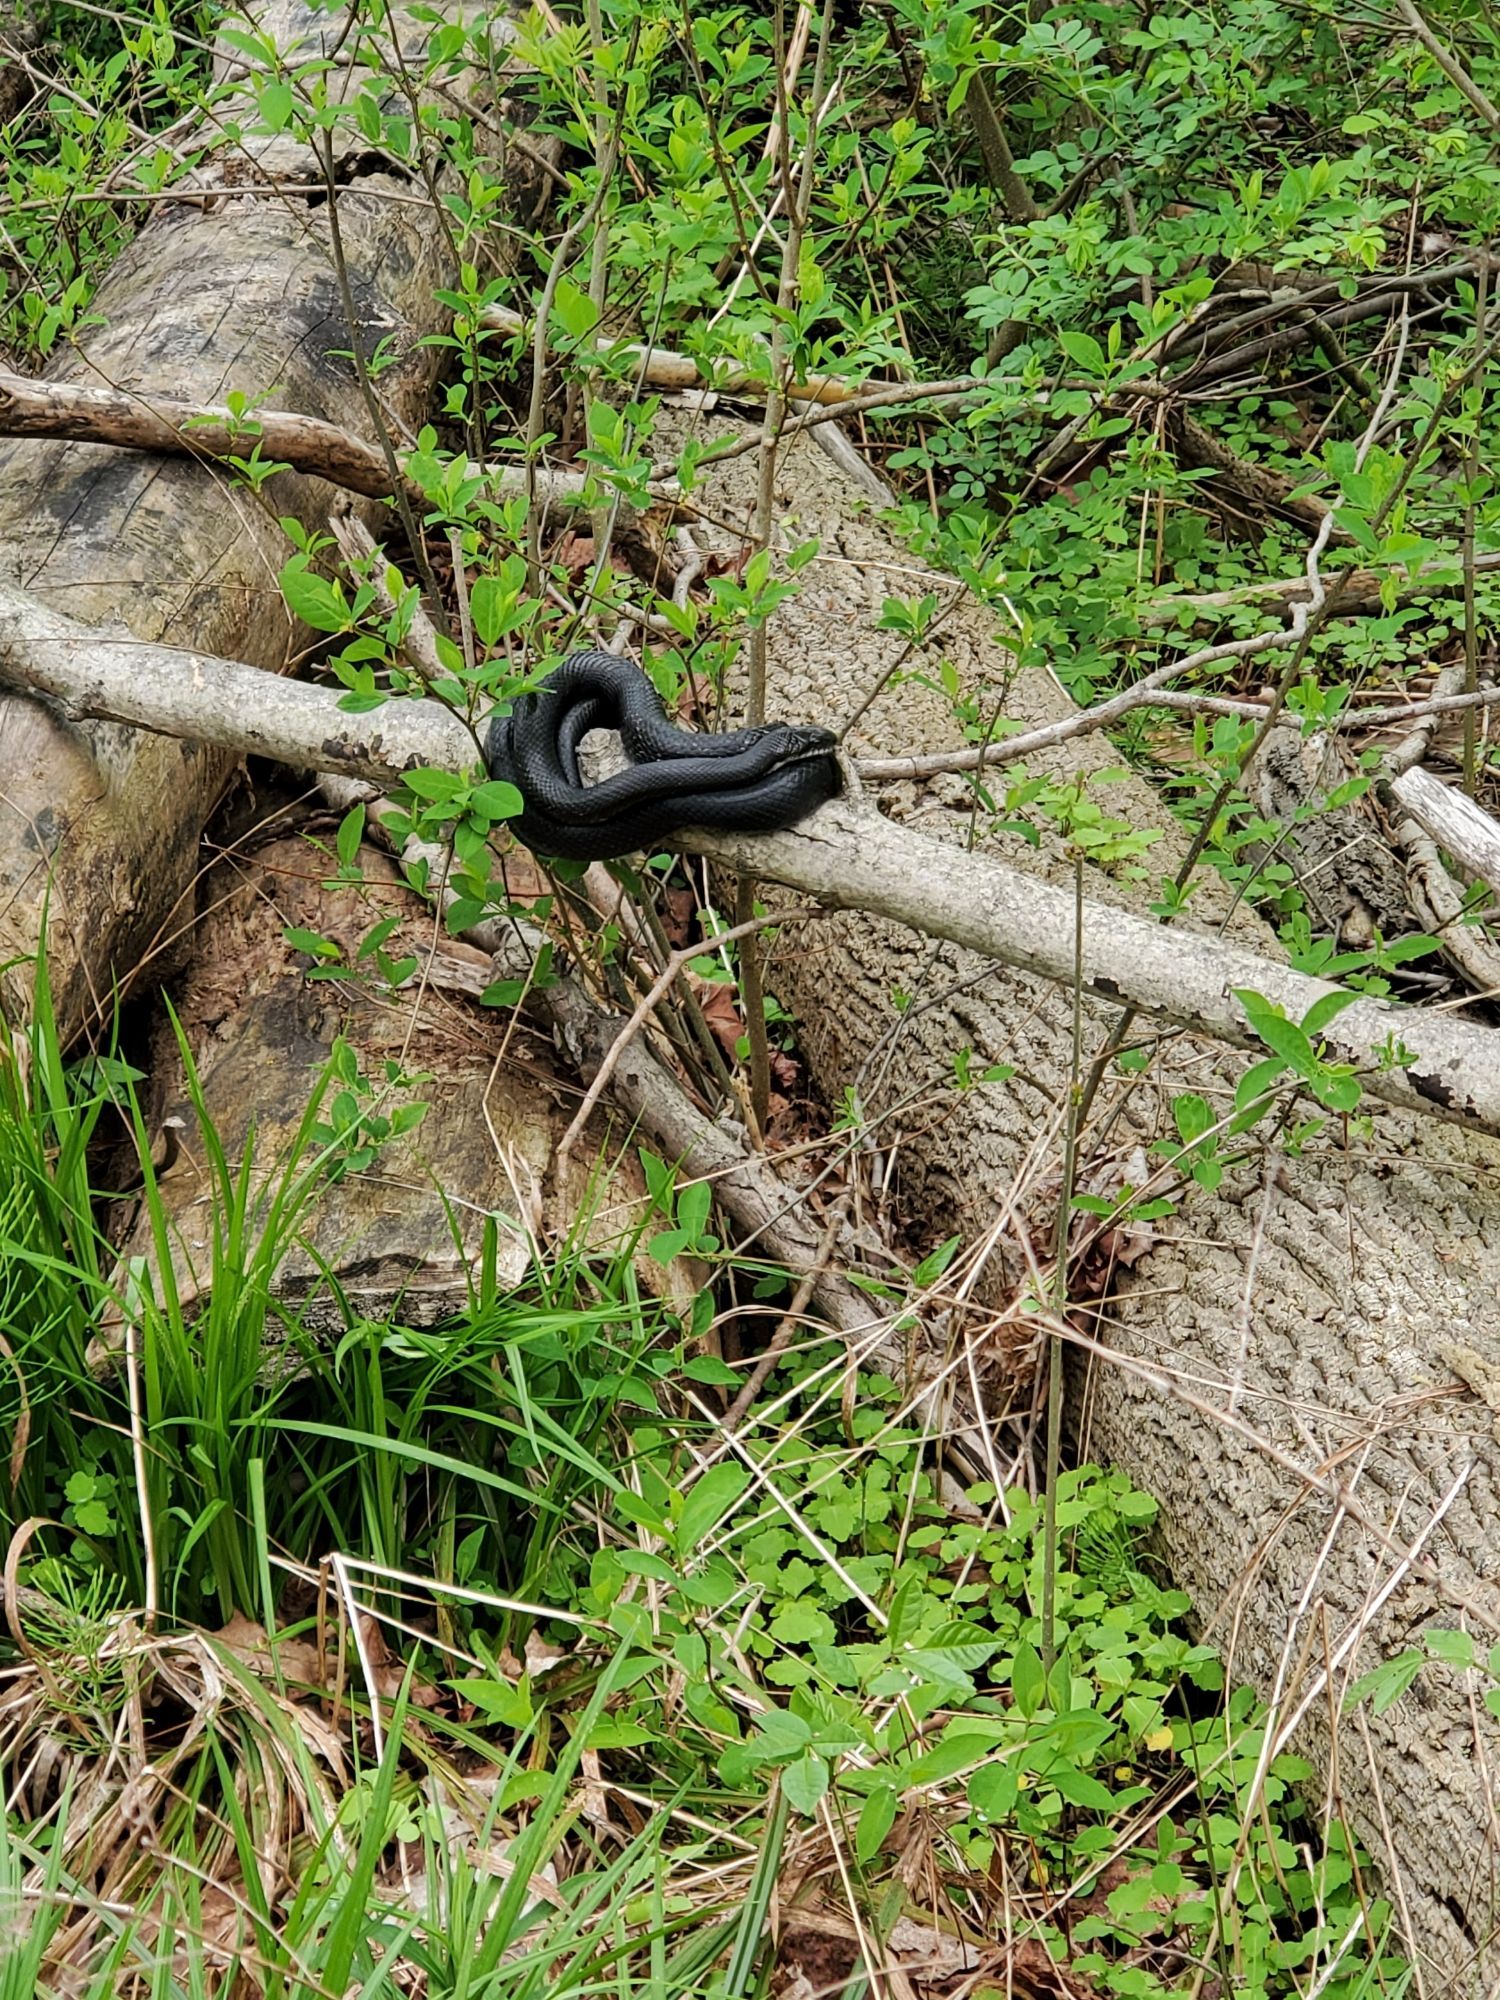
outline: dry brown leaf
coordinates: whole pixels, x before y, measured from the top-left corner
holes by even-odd
[[[278,1665],[283,1678],[317,1689],[325,1687],[326,1672],[316,1646],[310,1641],[277,1637],[273,1651],[262,1624],[237,1614],[211,1635],[260,1678],[274,1679]]]
[[[550,1671],[570,1657],[570,1648],[548,1639],[534,1627],[528,1634],[525,1643],[525,1670],[534,1677],[538,1677]]]

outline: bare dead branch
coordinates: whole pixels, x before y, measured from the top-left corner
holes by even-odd
[[[77,625],[0,580],[0,678],[85,713],[387,783],[421,763],[464,771],[477,762],[471,733],[457,717],[427,702],[394,702],[370,715],[343,715],[330,691],[291,682],[225,660],[111,637]],[[862,908],[1067,986],[1075,979],[1073,894],[988,856],[941,843],[887,821],[856,799],[825,806],[794,830],[769,836],[684,835],[678,844],[750,876],[779,882],[831,908]],[[1083,982],[1092,993],[1238,1047],[1261,1050],[1236,989],[1258,992],[1296,1021],[1340,989],[1244,949],[1099,902],[1084,902]],[[1344,1008],[1324,1034],[1330,1059],[1355,1064],[1371,1094],[1400,1108],[1500,1134],[1500,1035],[1431,1008],[1404,1008],[1360,995]]]
[[[1397,0],[1397,11],[1415,36],[1437,64],[1492,129],[1500,130],[1500,112],[1466,69],[1431,29],[1412,0]]]
[[[1272,608],[1293,603],[1306,594],[1306,579],[1300,576],[1241,586],[1223,591],[1193,595],[1164,595],[1142,609],[1139,620],[1143,629],[1152,630],[1175,623],[1184,611],[1194,618],[1210,619],[1217,612],[1248,606]],[[1392,581],[1392,572],[1364,569],[1351,572],[1331,616],[1353,616],[1383,607],[1382,589]],[[1456,584],[1450,573],[1451,564],[1439,560],[1424,565],[1395,584],[1394,601],[1399,604]],[[1500,570],[1500,552],[1476,555],[1473,568],[1477,575]]]
[[[0,436],[51,438],[224,462],[258,455],[367,498],[390,499],[392,482],[383,452],[339,426],[296,412],[258,408],[238,414],[223,406],[203,405],[97,387],[31,379],[0,370]],[[534,484],[545,499],[556,504],[575,504],[584,498],[585,474],[537,468]],[[525,467],[469,465],[470,474],[487,478],[502,494],[528,491]],[[415,480],[404,484],[407,501],[424,513],[431,503]]]
[[[1441,782],[1420,765],[1392,779],[1390,788],[1407,812],[1440,847],[1450,853],[1468,878],[1484,882],[1500,897],[1500,825],[1468,795]]]
[[[237,415],[226,407],[198,406],[177,400],[85,385],[36,380],[0,372],[0,435],[62,439],[222,461],[259,455],[370,498],[389,498],[393,482],[381,451],[330,422],[298,413],[256,408]],[[414,484],[409,490],[417,506],[427,509],[427,499]]]

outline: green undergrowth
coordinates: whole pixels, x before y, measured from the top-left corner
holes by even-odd
[[[955,1975],[984,2000],[1013,1988],[1024,1944],[1107,1993],[1400,1994],[1385,1905],[1349,1839],[1242,1691],[1191,1638],[1191,1610],[1150,1555],[1153,1503],[1113,1475],[1077,1466],[1057,1486],[1056,1660],[1044,1662],[1044,1539],[1026,1489],[944,1477],[894,1381],[817,1339],[789,1351],[732,1438],[722,1416],[744,1372],[711,1339],[730,1305],[759,1333],[792,1288],[723,1251],[707,1192],[645,1161],[657,1211],[637,1242],[585,1250],[580,1236],[535,1255],[526,1284],[502,1289],[498,1234],[462,1318],[436,1330],[344,1314],[330,1337],[277,1298],[275,1280],[327,1186],[420,1118],[420,1085],[359,1075],[346,1049],[315,1091],[301,1139],[284,1161],[230,1157],[203,1131],[209,1268],[196,1292],[171,1280],[149,1165],[134,1196],[157,1226],[156,1256],[121,1270],[102,1231],[105,1153],[151,1156],[128,1065],[66,1062],[46,1024],[0,1048],[0,1495],[11,1589],[3,1893],[26,1912],[0,1954],[0,1993],[650,1995],[764,1993],[773,1910],[783,1967],[858,2000],[904,1920],[969,1954]],[[404,466],[425,497],[428,549],[465,589],[430,690],[400,650],[418,596],[412,575],[341,573],[317,526],[287,519],[288,609],[352,710],[431,691],[477,722],[586,632],[649,634],[641,657],[666,697],[694,690],[698,716],[822,551],[795,526],[772,548],[708,562],[679,602],[652,480],[667,473],[693,501],[706,439],[600,335],[669,342],[715,371],[982,383],[962,399],[866,415],[851,436],[896,487],[891,522],[989,608],[1022,667],[1084,702],[1211,642],[1274,631],[1278,644],[1182,684],[1193,695],[1250,696],[1284,681],[1287,715],[1309,731],[1425,691],[1438,666],[1485,674],[1500,601],[1489,245],[1500,232],[1493,134],[1500,38],[1482,13],[1436,5],[1425,41],[1323,0],[1000,8],[983,0],[888,0],[829,12],[822,65],[816,35],[774,123],[795,9],[605,0],[522,18],[503,51],[490,14],[445,17],[424,69],[390,49],[391,9],[356,3],[295,51],[241,19],[211,67],[216,8],[67,6],[38,13],[32,84],[0,131],[0,346],[24,367],[78,364],[99,320],[99,280],[131,235],[199,174],[243,188],[265,140],[359,175],[373,162],[402,200],[437,189],[453,255],[442,399]],[[1430,940],[1376,937],[1346,949],[1307,898],[1284,828],[1260,813],[1242,770],[1256,723],[1242,714],[1137,712],[1112,734],[1160,809],[1115,807],[1107,788],[1022,768],[975,785],[976,831],[1059,835],[1176,916],[1194,882],[1159,882],[1172,822],[1204,835],[1203,861],[1278,925],[1301,969],[1393,990]],[[1180,1095],[1155,1157],[1210,1194],[1280,1071],[1345,1119],[1360,1086],[1262,1009],[1273,1054],[1220,1132],[1211,1105]],[[964,685],[946,653],[945,584],[891,574],[892,683],[935,687],[970,741],[1018,728],[1027,703]],[[410,830],[454,838],[455,931],[498,898],[485,836],[520,802],[462,774],[413,772]],[[1303,573],[1311,502],[1334,509],[1325,573],[1358,563],[1375,578],[1301,648],[1268,590]],[[539,142],[559,142],[551,210],[515,212],[494,141],[463,93],[497,82]],[[529,514],[470,465],[535,460],[585,473],[578,516]],[[244,448],[223,475],[259,506],[273,465],[255,414],[279,386],[225,385]],[[640,1261],[689,1253],[714,1275],[685,1327],[640,1282]],[[294,938],[320,975],[410,971],[382,923],[352,968],[327,940]],[[798,1960],[797,1910],[829,1902],[864,1928]],[[1378,784],[1379,743],[1352,736],[1338,808]],[[952,1050],[956,1090],[1012,1073],[990,1051]],[[547,299],[548,393],[531,409],[531,321]],[[1210,478],[1185,421],[1240,464],[1240,484]],[[634,566],[590,539],[607,518],[638,531]],[[796,259],[781,266],[791,185],[806,195]],[[356,873],[362,809],[335,838],[334,866]],[[1397,1658],[1371,1698],[1398,1699],[1421,1662]],[[738,967],[708,936],[697,972],[727,983]],[[484,309],[508,305],[529,321],[518,335],[486,327]],[[1483,796],[1487,739],[1468,744],[1468,781]]]
[[[1118,1475],[1083,1465],[1060,1476],[1055,1665],[1041,1660],[1042,1510],[1035,1494],[938,1479],[931,1442],[890,1379],[817,1337],[789,1350],[732,1438],[716,1418],[742,1376],[639,1288],[635,1252],[681,1248],[681,1200],[660,1180],[661,1224],[607,1255],[559,1244],[513,1292],[482,1282],[461,1321],[435,1330],[352,1319],[338,1338],[313,1333],[274,1299],[275,1269],[342,1159],[358,1110],[336,1053],[293,1154],[256,1179],[203,1132],[211,1182],[212,1296],[189,1309],[146,1260],[117,1270],[101,1237],[90,1163],[107,1122],[132,1120],[131,1071],[108,1058],[68,1067],[45,1027],[0,1042],[0,1254],[8,1479],[0,1488],[14,1597],[0,1753],[9,1805],[5,1895],[27,1918],[0,1964],[0,1994],[212,1993],[227,1963],[269,1996],[341,1993],[739,1995],[765,1991],[769,1899],[780,1894],[783,1953],[797,1957],[796,1908],[835,1865],[877,1945],[901,1918],[966,1945],[1003,1993],[1005,1955],[1029,1938],[1109,1994],[1186,1992],[1205,1963],[1238,1994],[1399,1992],[1403,1974],[1382,1943],[1389,1912],[1348,1836],[1298,1797],[1306,1766],[1265,1746],[1265,1718],[1185,1629],[1189,1602],[1153,1570],[1147,1540],[1156,1505]],[[149,1175],[140,1198],[164,1226]]]

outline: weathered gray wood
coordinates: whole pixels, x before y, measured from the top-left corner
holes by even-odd
[[[1465,793],[1443,783],[1420,765],[1394,778],[1391,788],[1406,810],[1436,843],[1451,854],[1466,878],[1484,882],[1500,897],[1500,825]]]
[[[289,551],[276,519],[291,512],[311,526],[327,516],[334,489],[292,472],[275,477],[255,496],[218,468],[78,443],[20,442],[0,445],[0,570],[75,619],[281,669],[305,638],[288,618],[275,579]],[[235,763],[223,753],[107,725],[69,723],[38,700],[0,699],[0,965],[36,951],[45,911],[53,999],[66,1037],[109,1011],[115,991],[177,922],[197,863],[196,840]],[[105,321],[48,367],[48,379],[209,403],[238,390],[369,435],[332,260],[327,207],[290,194],[268,200],[263,187],[225,187],[215,206],[158,204],[100,286],[90,308]],[[433,292],[448,278],[446,241],[408,185],[385,173],[356,173],[337,203],[343,244],[367,350],[382,340],[396,359],[379,377],[382,406],[397,429],[424,416],[438,356],[418,343],[443,323]],[[286,0],[257,18],[287,49],[330,33],[328,14]],[[0,1003],[23,1009],[30,979],[23,965],[0,979]],[[314,163],[300,155],[293,178],[316,180]]]
[[[1432,1625],[1469,1624],[1485,1648],[1500,1634],[1500,1452],[1492,1408],[1464,1387],[1500,1358],[1500,1142],[1381,1109],[1370,1137],[1333,1125],[1299,1157],[1256,1156],[1230,1171],[1216,1197],[1189,1188],[1179,1211],[1100,1272],[1108,1305],[1078,1304],[1074,1319],[1115,1357],[1075,1367],[1073,1415],[1085,1452],[1121,1466],[1162,1501],[1159,1549],[1227,1653],[1231,1673],[1279,1696],[1278,1718],[1302,1716],[1296,1742],[1333,1782],[1330,1725],[1346,1683]],[[857,1092],[876,1152],[896,1165],[902,1210],[935,1242],[959,1232],[968,1248],[942,1287],[948,1346],[930,1362],[985,1385],[1003,1408],[1008,1357],[1031,1347],[1030,1317],[1009,1310],[1053,1240],[1071,1052],[1071,996],[1062,988],[868,914],[847,914],[781,942],[767,981],[799,1021],[799,1042],[829,1103]],[[783,547],[819,536],[821,553],[771,627],[772,711],[838,724],[889,676],[848,747],[874,756],[954,750],[963,739],[939,687],[945,660],[991,710],[1031,727],[1068,714],[1066,698],[1045,673],[1018,674],[1001,643],[1005,625],[882,533],[851,486],[802,439],[778,471]],[[1390,1880],[1399,1876],[1428,1990],[1477,1998],[1495,1990],[1500,1732],[1460,1676],[1436,1668],[1384,1716],[1339,1724],[1338,1795]],[[1246,1059],[1167,1033],[1145,1081],[1109,1074],[1082,1139],[1080,1177],[1103,1192],[1143,1180],[1153,1139],[1173,1136],[1171,1097],[1193,1091],[1223,1111]],[[887,787],[882,807],[903,824],[962,849],[970,836],[970,793],[961,779]],[[876,624],[885,598],[927,591],[942,607],[933,638],[912,655]],[[754,456],[707,474],[703,510],[721,523],[752,518]],[[1064,888],[1072,872],[1058,841],[1044,834],[1039,851],[1015,834],[991,835],[985,850]],[[1083,738],[1039,756],[1027,769],[1068,779],[1120,763],[1106,742]],[[1098,793],[1107,810],[1144,828],[1163,824],[1161,800],[1131,779]],[[1014,1065],[1008,1082],[954,1090],[953,1057],[967,1048],[974,1067]],[[1140,909],[1148,895],[1091,867],[1087,894]],[[1119,1010],[1084,1000],[1085,1070]],[[1237,941],[1275,956],[1275,940],[1242,908],[1227,919]],[[1212,933],[1229,912],[1212,878],[1188,928]],[[1150,851],[1150,891],[1179,858],[1169,839]],[[729,533],[699,524],[699,544],[738,553]],[[1326,1647],[1347,1644],[1330,1686],[1320,1682]],[[1402,1553],[1426,1536],[1415,1565]]]
[[[527,1278],[554,1151],[576,1106],[576,1088],[560,1075],[545,1037],[522,1028],[500,1070],[495,1067],[495,1015],[476,1004],[491,978],[488,956],[461,942],[433,939],[430,909],[399,881],[394,863],[369,846],[360,851],[361,887],[328,884],[316,848],[292,834],[224,859],[212,874],[187,967],[173,984],[174,1011],[190,1050],[213,1133],[236,1168],[252,1143],[259,1199],[311,1168],[319,1149],[295,1146],[315,1083],[338,1038],[354,1049],[361,1073],[379,1091],[389,1059],[426,1079],[372,1104],[387,1115],[406,1102],[430,1106],[422,1123],[382,1148],[371,1168],[325,1184],[314,1194],[271,1278],[275,1294],[303,1327],[338,1334],[351,1314],[423,1326],[462,1314],[478,1279],[485,1226],[497,1218],[497,1283],[511,1288]],[[162,1022],[151,1068],[162,1118],[175,1143],[159,1184],[176,1287],[189,1313],[211,1284],[216,1217],[211,1167],[173,1028]],[[421,972],[394,995],[365,966],[355,978],[313,981],[283,933],[296,927],[334,940],[351,966],[370,926],[389,915],[401,921],[386,950],[419,956]],[[608,1199],[592,1217],[593,1238],[614,1241],[632,1224],[645,1187],[634,1152],[628,1148],[613,1162]],[[151,1218],[141,1211],[121,1254],[156,1260]],[[583,1152],[589,1162],[614,1152],[607,1115],[594,1120]],[[119,1343],[116,1327],[104,1325],[94,1364],[107,1367]],[[664,1274],[642,1256],[641,1280],[660,1290]]]

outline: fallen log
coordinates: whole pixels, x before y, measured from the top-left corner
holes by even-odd
[[[1392,1107],[1301,1140],[1291,1127],[1228,1157],[1217,1190],[1188,1183],[1170,1215],[1070,1277],[1068,1323],[1085,1338],[1070,1374],[1070,1424],[1082,1453],[1118,1466],[1162,1503],[1155,1551],[1225,1650],[1230,1674],[1252,1680],[1271,1704],[1269,1745],[1292,1741],[1315,1764],[1314,1808],[1347,1814],[1402,1897],[1398,1926],[1430,1990],[1488,1996],[1500,1971],[1493,1883],[1500,1864],[1495,1798],[1500,1732],[1481,1699],[1488,1681],[1437,1667],[1384,1714],[1342,1715],[1343,1690],[1433,1625],[1500,1630],[1500,1451],[1480,1358],[1500,1348],[1500,1146],[1493,1137]],[[1049,1278],[1074,1073],[1072,999],[1052,980],[860,910],[820,923],[814,952],[788,941],[767,969],[768,984],[798,1023],[799,1046],[829,1103],[856,1103],[917,1250],[961,1238],[940,1293],[948,1344],[935,1361],[987,1404],[1000,1468],[1028,1433],[1006,1429],[1018,1357],[1035,1355],[1033,1315],[1019,1308]],[[926,756],[961,749],[964,734],[942,690],[950,676],[982,710],[1029,730],[1067,718],[1071,706],[1047,673],[1019,671],[994,636],[1000,617],[961,599],[910,654],[879,623],[889,593],[956,595],[882,529],[808,436],[777,467],[782,547],[817,538],[822,551],[771,628],[768,710],[837,722],[859,711],[855,756]],[[1217,1118],[1230,1105],[1246,1059],[1197,1035],[1134,1024],[1122,1064],[1110,1056],[1122,1009],[1084,996],[1082,1084],[1098,1078],[1075,1143],[1077,1185],[1102,1191],[1162,1184],[1153,1146],[1181,1144],[1175,1107],[1196,1098]],[[961,779],[889,786],[881,808],[903,826],[949,846],[960,882],[976,832],[986,855],[1070,892],[1072,868],[1061,831],[1038,817],[1030,839],[987,823]],[[1072,737],[1027,760],[1026,775],[1070,787],[1112,767],[1107,810],[1133,827],[1165,830],[1138,885],[1087,869],[1088,896],[1137,915],[1182,854],[1161,801],[1099,737]],[[1280,956],[1274,936],[1207,871],[1188,918],[1265,959]],[[702,506],[724,524],[752,517],[756,469],[748,454],[707,471]],[[732,529],[703,527],[696,539],[722,556],[738,552]],[[730,426],[698,421],[706,443],[734,437]],[[1086,966],[1100,964],[1085,922]]]
[[[437,295],[449,278],[446,239],[389,173],[352,164],[333,211],[321,192],[263,199],[267,183],[322,186],[317,160],[288,133],[219,169],[207,128],[194,191],[217,185],[215,204],[158,202],[91,300],[93,323],[77,345],[61,345],[44,379],[60,388],[97,389],[147,405],[166,396],[210,405],[275,384],[279,403],[352,433],[369,425],[336,273],[329,218],[336,215],[344,268],[359,298],[369,344],[379,339],[392,362],[380,375],[381,403],[398,430],[425,418],[439,357],[428,338],[446,323]],[[202,829],[236,768],[232,755],[98,723],[70,720],[33,697],[9,695],[0,708],[0,967],[0,1004],[24,1007],[27,961],[40,944],[45,910],[53,1004],[65,1039],[100,1021],[134,973],[182,923]],[[220,466],[76,443],[19,440],[0,444],[0,572],[81,622],[281,669],[306,639],[288,615],[276,579],[289,551],[277,517],[293,514],[312,527],[327,519],[336,488],[292,470],[275,475],[254,499]],[[287,50],[318,37],[325,17],[301,0],[277,0],[252,26]],[[432,26],[400,16],[413,52]],[[358,90],[366,73],[354,66],[340,73],[339,89]],[[223,72],[244,66],[228,41],[217,50]]]

